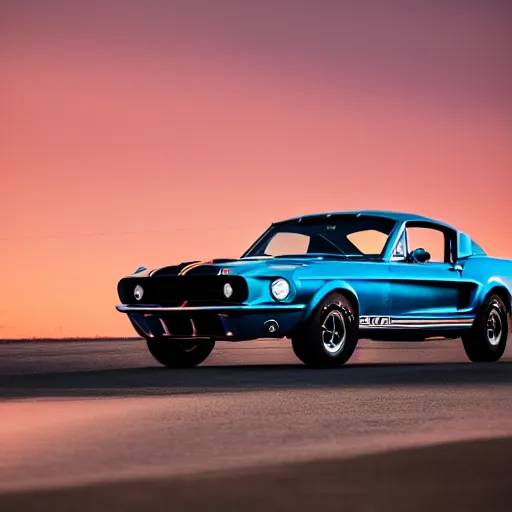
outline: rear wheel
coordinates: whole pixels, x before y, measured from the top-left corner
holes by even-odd
[[[203,362],[211,353],[215,345],[215,340],[203,340],[199,341],[191,340],[177,340],[161,338],[147,338],[147,345],[152,356],[161,364],[169,368],[187,368],[196,366]]]
[[[507,311],[502,299],[497,295],[491,295],[485,301],[476,317],[473,325],[470,331],[466,334],[462,336],[463,345],[466,353],[469,359],[474,362],[494,362],[499,360],[502,356],[505,350],[508,334],[508,324]]]
[[[309,366],[325,368],[341,366],[350,358],[356,347],[358,340],[358,321],[356,308],[346,297],[339,293],[332,293],[325,297],[298,332],[292,338],[292,345],[295,355],[303,362]]]

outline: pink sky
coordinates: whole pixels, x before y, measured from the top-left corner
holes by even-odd
[[[510,60],[512,9],[506,2],[317,2],[275,2],[197,2],[5,2],[0,9],[0,55],[2,67],[0,143],[1,197],[0,263],[4,276],[0,298],[0,337],[131,335],[127,319],[115,311],[117,280],[140,265],[157,266],[192,259],[240,255],[270,222],[302,213],[363,208],[384,208],[417,212],[445,220],[468,232],[491,254],[512,259],[511,219],[509,213],[512,154],[512,72]]]

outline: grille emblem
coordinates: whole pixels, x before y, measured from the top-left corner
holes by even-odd
[[[135,299],[140,301],[142,299],[144,292],[143,288],[139,285],[137,285],[134,290],[134,295]]]

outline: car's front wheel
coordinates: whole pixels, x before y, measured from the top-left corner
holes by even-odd
[[[499,360],[502,356],[505,350],[508,334],[508,321],[506,308],[501,298],[497,295],[491,295],[485,301],[476,317],[473,325],[470,331],[466,334],[462,336],[463,345],[466,353],[469,359],[474,362],[494,362]]]
[[[354,306],[346,297],[339,293],[332,293],[325,297],[302,327],[292,337],[292,345],[295,355],[308,366],[324,368],[338,367],[346,363],[355,350],[358,340],[358,321],[357,312]]]
[[[188,368],[196,366],[203,362],[211,353],[215,345],[215,340],[177,340],[161,338],[147,338],[147,345],[152,356],[161,364],[169,368]]]

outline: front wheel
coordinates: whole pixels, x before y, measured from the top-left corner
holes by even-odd
[[[189,340],[177,340],[161,338],[147,338],[147,345],[152,356],[161,364],[169,368],[188,368],[196,366],[203,362],[211,353],[215,345],[215,340],[203,340],[199,341]]]
[[[358,340],[358,320],[356,308],[346,297],[339,293],[332,293],[325,297],[305,323],[292,338],[292,345],[295,355],[308,366],[323,368],[340,367],[350,358],[356,347]]]
[[[501,358],[505,350],[508,334],[508,321],[506,308],[501,298],[497,295],[491,295],[485,301],[476,317],[473,325],[470,331],[466,334],[462,336],[463,345],[468,358],[473,362],[496,362]]]

